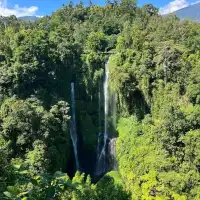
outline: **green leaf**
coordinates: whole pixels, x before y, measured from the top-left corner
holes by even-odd
[[[21,165],[13,165],[14,168],[18,170],[20,169]]]
[[[6,191],[5,193],[4,191],[4,195],[10,198],[13,198],[13,196],[10,192]]]
[[[28,172],[27,170],[26,170],[22,171],[18,173],[24,175],[29,173]]]

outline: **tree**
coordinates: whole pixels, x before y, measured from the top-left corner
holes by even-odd
[[[136,7],[136,1],[134,0],[121,0],[120,5],[120,9],[123,15],[124,14],[130,14],[132,16],[133,14],[133,16],[135,15]]]

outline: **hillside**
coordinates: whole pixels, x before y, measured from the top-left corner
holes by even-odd
[[[194,21],[200,22],[200,3],[196,3],[198,4],[194,4],[187,7],[179,10],[174,13],[182,20],[186,19],[190,19]]]
[[[27,21],[35,21],[39,19],[39,17],[35,16],[26,16],[22,17],[19,17],[20,20]]]

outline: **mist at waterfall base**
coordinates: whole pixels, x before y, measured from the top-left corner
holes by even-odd
[[[94,168],[90,174],[93,178],[93,179],[97,179],[103,176],[107,171],[117,170],[116,151],[116,142],[117,138],[113,132],[116,132],[117,110],[117,98],[116,94],[111,94],[109,88],[109,66],[108,68],[109,59],[105,65],[105,71],[104,80],[99,84],[98,101],[99,101],[97,109],[98,109],[98,115],[99,121],[98,128],[99,132],[93,134],[98,134],[98,138],[96,146],[96,159]],[[76,111],[75,88],[75,82],[71,82],[71,113],[70,128],[70,132],[72,143],[73,150],[74,154],[74,162],[75,171],[86,172],[85,168],[81,168],[81,154],[79,146],[79,139],[81,139],[77,132],[76,121]],[[109,128],[112,127],[112,129]]]

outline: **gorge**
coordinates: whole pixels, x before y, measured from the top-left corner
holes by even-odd
[[[99,82],[99,94],[98,99],[99,103],[98,108],[99,124],[99,129],[98,138],[96,146],[96,161],[95,168],[91,175],[95,177],[100,177],[104,175],[108,171],[117,169],[116,156],[115,158],[116,152],[116,138],[113,138],[112,133],[108,132],[112,129],[109,129],[111,121],[110,119],[112,118],[112,124],[114,129],[116,129],[116,125],[117,115],[116,117],[117,109],[117,99],[116,94],[110,94],[109,83],[109,58],[105,65],[104,73],[104,77],[103,84]],[[74,82],[71,82],[71,111],[72,115],[70,122],[70,130],[71,138],[73,146],[73,150],[76,164],[75,163],[76,169],[74,170],[79,171],[80,169],[80,164],[78,156],[79,155],[78,150],[78,141],[78,137],[76,127],[76,116],[75,118],[76,108]],[[104,125],[102,129],[101,122],[101,116],[104,116],[103,123]],[[101,109],[101,100],[104,99],[103,104],[104,110]],[[81,172],[84,172],[84,169],[81,169]],[[102,90],[103,94],[100,94]],[[103,86],[103,91],[102,89],[101,86]]]

